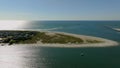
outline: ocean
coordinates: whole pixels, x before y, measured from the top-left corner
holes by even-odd
[[[96,47],[76,48],[61,48],[49,47],[31,46],[1,46],[0,49],[0,67],[3,68],[120,68],[120,46],[118,45],[119,46],[107,47]],[[112,29],[113,28],[120,28],[120,21],[24,21],[18,22],[10,21],[12,22],[6,21],[8,22],[0,22],[2,29],[0,30],[20,30],[18,29],[28,30],[32,29],[32,30],[51,31],[55,31],[71,33],[91,36],[100,37],[120,42],[120,32],[118,32]],[[84,56],[81,56],[81,53],[84,53]]]

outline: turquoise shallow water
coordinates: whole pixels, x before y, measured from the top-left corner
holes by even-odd
[[[0,67],[3,68],[120,68],[120,46],[111,47],[95,48],[59,48],[49,47],[31,46],[1,46],[0,49]],[[113,40],[120,42],[120,33],[115,31],[111,29],[106,27],[106,26],[110,26],[114,28],[120,28],[120,21],[32,21],[27,23],[18,29],[28,29],[43,30],[56,31],[67,32],[71,33],[88,35],[93,36],[101,37]],[[81,53],[84,53],[84,56],[81,56]]]

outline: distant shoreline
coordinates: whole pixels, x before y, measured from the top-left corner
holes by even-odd
[[[7,31],[10,33],[10,31],[12,32],[14,32],[15,35],[15,32],[23,32],[23,34],[22,35],[24,36],[24,34],[26,35],[28,35],[29,38],[29,33],[32,34],[32,31],[33,31],[33,34],[35,32],[45,33],[45,35],[44,34],[42,36],[45,36],[46,37],[46,39],[43,38],[42,37],[40,37],[39,41],[38,39],[36,43],[32,43],[30,41],[32,41],[33,42],[32,40],[29,41],[28,39],[27,42],[30,42],[30,43],[27,43],[25,42],[24,44],[23,42],[26,41],[25,39],[22,43],[21,42],[19,44],[16,43],[12,43],[13,45],[33,45],[33,46],[43,46],[43,47],[109,47],[109,46],[117,46],[118,45],[118,43],[114,41],[111,40],[105,39],[104,38],[99,38],[99,37],[92,37],[93,36],[77,35],[77,34],[65,33],[65,32],[51,32],[51,31],[35,31],[35,30],[2,30],[2,31],[7,33]],[[37,37],[41,36],[41,35],[38,35],[33,40],[36,40]],[[45,40],[42,42],[40,40]],[[27,32],[28,34],[25,33],[24,32]],[[50,41],[46,41],[46,39]],[[65,42],[65,41],[68,41],[68,42]],[[20,34],[18,33],[18,35]],[[58,39],[56,39],[57,37]],[[52,42],[51,40],[53,40]],[[54,42],[56,42],[55,44]],[[55,41],[58,40],[58,41]],[[42,43],[45,42],[45,43]],[[2,32],[0,31],[0,32]],[[48,37],[50,37],[48,38]],[[49,39],[49,38],[51,38]],[[46,43],[46,42],[48,42]],[[17,33],[16,33],[17,34]],[[8,34],[9,35],[9,34]],[[31,36],[30,36],[31,37]],[[34,36],[33,36],[34,37]],[[47,37],[46,36],[47,36]],[[42,38],[42,39],[41,39]],[[13,39],[12,39],[13,40]],[[55,39],[55,40],[54,39]],[[15,40],[16,41],[16,40]],[[81,40],[81,41],[80,40]]]

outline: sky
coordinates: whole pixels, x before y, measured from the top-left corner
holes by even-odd
[[[0,0],[0,20],[120,20],[120,0]]]

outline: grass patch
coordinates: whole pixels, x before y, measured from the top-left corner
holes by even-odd
[[[63,44],[72,43],[70,44],[77,43],[83,43],[83,40],[82,39],[71,36],[67,35],[60,34],[56,34],[51,36],[52,35],[48,35],[44,32],[38,32],[37,34],[30,39],[23,41],[18,42],[21,43],[35,43],[40,40],[41,40],[42,43],[56,43]]]
[[[85,40],[89,43],[100,43],[104,41],[92,40]]]

